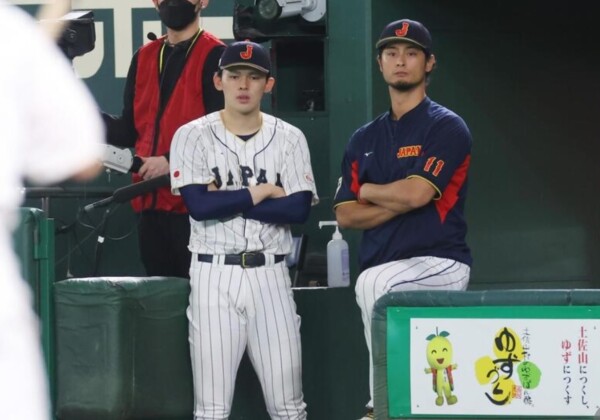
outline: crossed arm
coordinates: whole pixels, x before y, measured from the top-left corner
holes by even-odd
[[[227,218],[239,214],[248,219],[252,219],[268,223],[280,224],[303,223],[307,220],[310,210],[312,195],[311,191],[301,191],[287,195],[282,188],[269,183],[265,183],[234,191],[223,191],[217,190],[214,184],[204,185],[195,184],[182,187],[180,191],[191,217],[196,221]]]
[[[370,183],[366,183],[361,186],[359,192],[359,201],[353,201],[339,204],[335,209],[337,222],[342,228],[370,229],[380,225],[397,216],[422,207],[429,203],[435,196],[437,191],[430,183],[422,178],[414,177],[380,185]]]

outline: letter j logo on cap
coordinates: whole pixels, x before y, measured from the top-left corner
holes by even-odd
[[[409,27],[409,23],[405,22],[404,21],[401,28],[395,30],[395,35],[399,37],[404,37],[407,35]]]
[[[245,60],[247,60],[251,58],[252,57],[253,47],[252,45],[247,45],[245,51],[240,52],[240,57]]]

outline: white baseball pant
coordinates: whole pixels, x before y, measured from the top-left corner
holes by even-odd
[[[369,380],[370,400],[367,406],[373,408],[373,365],[371,353],[371,321],[374,305],[377,299],[386,294],[393,291],[446,290],[466,290],[469,281],[470,271],[470,266],[454,260],[425,256],[390,262],[366,269],[359,276],[355,289],[357,302],[361,310],[365,337],[369,353]]]
[[[246,269],[236,265],[198,262],[194,253],[190,270],[191,282],[190,306],[187,311],[189,327],[195,398],[195,420],[219,420],[228,418],[231,408],[237,369],[246,348],[261,385],[270,417],[277,420],[304,420],[307,416],[303,399],[301,369],[300,318],[297,314],[288,269],[284,262]]]

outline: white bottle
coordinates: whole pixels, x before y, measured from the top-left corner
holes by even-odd
[[[327,281],[328,287],[348,287],[350,284],[349,257],[349,248],[347,243],[343,238],[339,231],[337,221],[322,221],[318,223],[320,229],[323,226],[335,226],[336,229],[327,245]]]

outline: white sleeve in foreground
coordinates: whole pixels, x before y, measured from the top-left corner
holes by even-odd
[[[0,33],[13,29],[20,37],[20,42],[5,46],[14,72],[14,82],[19,91],[14,103],[19,112],[19,123],[22,127],[18,138],[12,140],[23,142],[24,151],[23,174],[33,182],[42,184],[53,183],[66,179],[85,169],[101,158],[104,139],[104,129],[97,105],[83,82],[77,79],[69,62],[55,45],[36,25],[28,16],[18,10]]]

